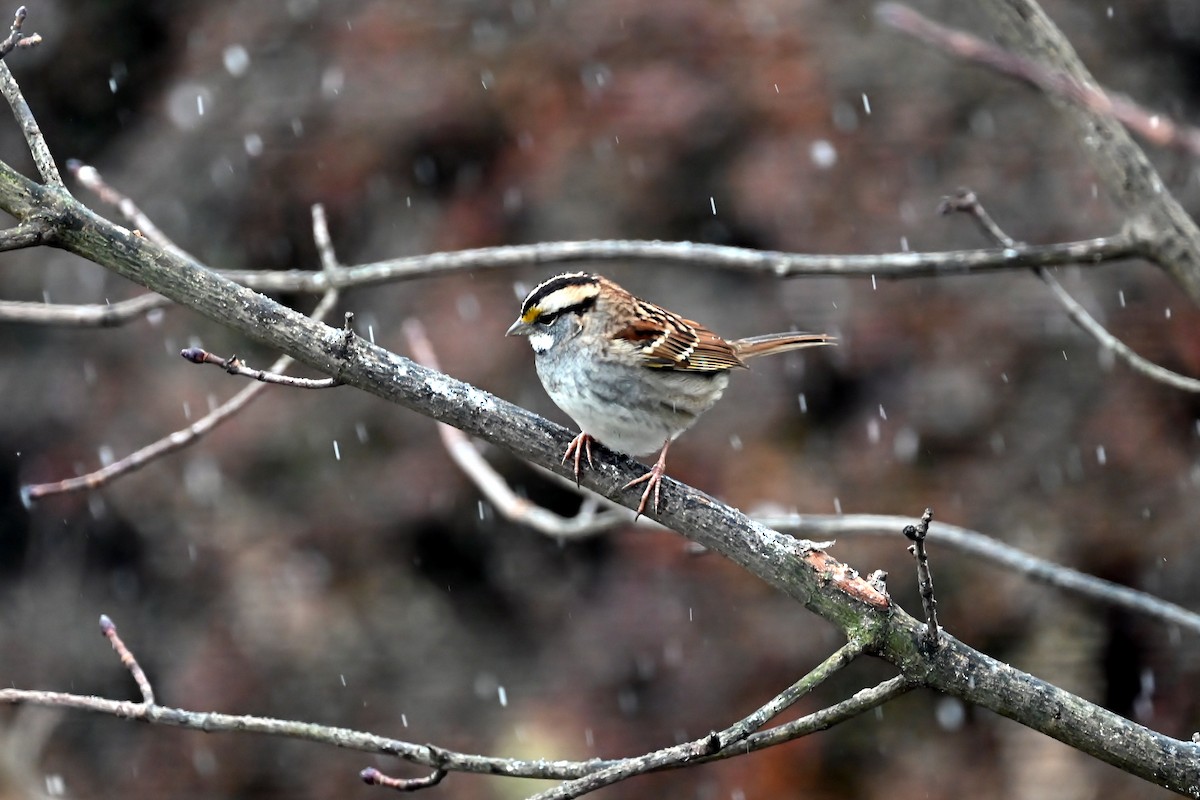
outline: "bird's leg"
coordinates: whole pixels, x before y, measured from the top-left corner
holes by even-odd
[[[578,488],[580,483],[581,467],[581,458],[585,453],[589,468],[593,468],[591,446],[593,439],[589,434],[582,432],[572,440],[564,454],[561,463],[565,464],[569,458],[573,457],[574,474]]]
[[[622,489],[627,489],[643,482],[647,484],[643,493],[635,516],[635,520],[643,514],[652,491],[654,496],[654,513],[658,512],[661,481],[665,473],[665,463],[670,443],[669,439],[664,445],[656,462],[649,472],[642,476],[627,483]]]

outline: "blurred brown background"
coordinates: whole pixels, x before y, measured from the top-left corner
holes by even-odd
[[[1121,223],[1058,114],[1030,89],[939,56],[872,23],[872,3],[769,0],[126,2],[34,2],[27,25],[47,42],[9,59],[59,161],[82,157],[129,194],[182,246],[215,268],[316,268],[308,207],[324,202],[343,263],[486,245],[603,237],[682,239],[811,252],[869,253],[985,246],[970,222],[933,214],[941,195],[970,185],[1013,237],[1040,243],[1114,233]],[[840,644],[838,633],[718,557],[691,557],[673,533],[625,530],[581,543],[559,543],[498,519],[439,449],[433,422],[349,389],[310,393],[275,388],[204,442],[97,493],[21,507],[18,486],[88,471],[182,426],[243,387],[239,380],[182,362],[177,351],[192,342],[265,368],[274,355],[179,309],[104,332],[0,327],[0,683],[133,699],[137,692],[96,629],[98,614],[112,614],[168,705],[312,720],[485,754],[554,758],[628,755],[722,728],[778,692]],[[669,473],[740,507],[918,515],[924,509],[1073,567],[1197,608],[1198,401],[1111,365],[1027,273],[909,281],[775,280],[674,266],[603,268],[634,291],[736,337],[793,327],[838,332],[841,348],[766,361],[736,378],[726,400],[673,449]],[[766,754],[635,780],[606,797],[759,798],[1157,797],[1164,793],[1014,724],[920,692],[865,718]],[[148,728],[78,713],[52,718],[0,708],[0,797],[367,797],[355,776],[364,765],[415,776],[399,763],[297,742]],[[966,642],[1171,735],[1185,738],[1200,725],[1196,636],[1066,597],[1007,573],[934,549],[942,622]],[[523,292],[551,270],[444,276],[348,293],[341,302],[382,345],[405,352],[400,323],[411,315],[427,324],[447,372],[566,423],[538,385],[527,344],[502,338]],[[1050,1],[1045,4],[1101,81],[1169,114],[1195,118],[1200,16],[1191,0]],[[1062,273],[1070,289],[1136,350],[1171,368],[1200,375],[1200,311],[1153,267],[1128,263]],[[0,297],[94,303],[132,296],[139,289],[56,250],[0,256]],[[901,604],[918,608],[904,541],[844,539],[832,552],[864,572],[883,567]],[[453,775],[428,796],[509,799],[534,792],[534,783]],[[578,502],[514,458],[489,455],[529,495],[563,512]],[[885,665],[862,662],[803,705],[805,712],[891,674]],[[1196,165],[1179,154],[1155,154],[1168,186],[1192,209],[1198,202]],[[946,23],[988,33],[964,3],[915,4]],[[15,124],[0,125],[0,157],[33,174]],[[34,762],[24,750],[42,729],[50,737]],[[281,298],[307,310],[313,298]]]

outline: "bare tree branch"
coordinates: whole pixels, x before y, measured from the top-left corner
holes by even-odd
[[[969,33],[944,26],[899,3],[888,2],[877,6],[876,15],[879,20],[959,59],[983,65],[1027,83],[1047,94],[1064,98],[1096,114],[1113,117],[1156,146],[1181,149],[1200,156],[1200,130],[1175,121],[1165,114],[1149,111],[1127,97],[1112,94],[1096,84],[1086,84],[1065,73],[1052,71],[1034,60],[1018,55]]]
[[[862,642],[850,641],[793,685],[747,717],[719,732],[715,731],[700,739],[651,752],[641,756],[623,759],[583,777],[535,795],[531,800],[570,800],[628,778],[654,771],[746,753],[748,748],[736,747],[769,720],[781,713],[859,656],[865,647]],[[796,738],[817,729],[795,730]],[[861,713],[868,709],[855,705],[856,712]]]
[[[460,271],[574,264],[601,261],[641,262],[651,264],[682,263],[744,272],[773,274],[782,277],[817,276],[871,277],[899,279],[1066,265],[1091,266],[1124,259],[1150,257],[1146,244],[1132,235],[1123,233],[1111,237],[1046,245],[1023,245],[1011,248],[922,253],[908,252],[874,255],[808,255],[683,242],[604,240],[516,245],[414,256],[341,268],[334,279],[318,270],[242,270],[222,272],[226,277],[256,291],[321,293],[330,288],[349,289]],[[153,295],[144,295],[109,305],[54,305],[21,301],[0,301],[0,321],[75,327],[110,327],[132,321],[151,309],[172,305],[170,301]]]
[[[26,6],[20,6],[15,13],[9,36],[0,43],[0,59],[2,59],[15,48],[27,48],[35,46],[42,42],[42,37],[38,34],[25,35],[21,29],[27,16]]]
[[[102,632],[109,641],[122,663],[130,673],[142,694],[143,704],[150,706],[155,705],[155,696],[150,682],[134,656],[119,636],[115,625],[107,615],[100,615],[100,625]]]
[[[63,181],[39,127],[20,89],[6,63],[0,61],[0,90],[6,98],[23,133],[40,175],[48,186],[65,189]],[[20,32],[27,12],[22,5],[16,12],[10,34],[0,46],[0,60],[16,47],[31,47],[41,43],[41,37],[36,34],[25,36]]]
[[[157,705],[152,688],[132,652],[117,635],[115,624],[106,616],[100,617],[101,628],[141,691],[142,702],[118,701],[92,696],[34,690],[0,689],[0,703],[82,710],[116,717],[208,732],[251,732],[335,745],[344,748],[392,756],[434,770],[428,777],[404,780],[389,777],[373,767],[363,770],[359,777],[368,783],[409,791],[437,784],[450,771],[517,777],[565,780],[583,779],[595,783],[591,790],[641,773],[732,757],[775,746],[830,727],[879,706],[916,686],[901,675],[797,720],[757,733],[753,732],[852,661],[864,650],[865,642],[849,642],[800,680],[761,708],[729,728],[691,743],[632,758],[612,760],[558,761],[499,758],[462,753],[427,744],[416,744],[353,730],[280,719],[193,711]],[[570,784],[557,788],[569,791]],[[575,793],[551,796],[579,796]]]
[[[321,389],[332,388],[342,385],[336,378],[302,378],[283,374],[273,369],[264,370],[251,368],[245,365],[238,356],[220,357],[198,347],[190,347],[182,350],[180,354],[187,361],[197,364],[212,364],[220,367],[230,374],[248,378],[265,383],[305,389]]]
[[[1180,793],[1194,792],[1200,781],[1195,745],[1157,733],[972,649],[947,634],[936,652],[923,652],[918,643],[925,627],[893,604],[880,586],[862,578],[811,542],[798,541],[757,524],[727,505],[668,478],[664,483],[665,504],[652,515],[699,544],[720,553],[823,618],[854,634],[867,651],[895,665],[902,673],[873,696],[920,684],[1004,714],[1137,776]],[[191,308],[252,339],[289,354],[318,371],[423,414],[445,420],[467,432],[565,475],[558,458],[570,436],[569,432],[485,392],[310,319],[108,222],[77,203],[67,192],[36,185],[0,161],[0,206],[21,220],[39,217],[55,220],[55,244]],[[253,730],[333,742],[344,747],[357,742],[438,770],[452,768],[448,751],[334,729],[316,730],[317,726],[214,714],[197,714],[147,703],[123,703],[56,693],[0,690],[0,702],[34,702],[92,710],[202,730]],[[631,507],[638,498],[621,489],[644,470],[631,459],[605,450],[582,479],[591,489]],[[1169,269],[1186,273],[1190,256],[1175,258],[1176,237],[1187,234],[1178,226],[1163,240],[1151,225],[1142,236],[1126,240],[1139,251],[1147,241]],[[472,770],[505,775],[515,762],[471,760]],[[546,778],[547,762],[532,762],[531,770]],[[755,733],[742,742],[746,748],[761,740]],[[581,770],[594,773],[600,764],[590,761]],[[1022,0],[1006,0],[1013,8],[1030,6]]]
[[[928,627],[923,642],[927,647],[933,648],[937,646],[939,639],[939,628],[936,611],[937,603],[935,597],[931,570],[928,561],[928,555],[925,544],[930,524],[933,518],[932,509],[927,508],[916,525],[905,525],[902,532],[913,543],[909,549],[917,562],[917,583]]]
[[[1062,108],[1077,131],[1080,148],[1102,180],[1115,203],[1127,213],[1127,228],[1146,246],[1146,257],[1164,268],[1194,301],[1200,303],[1200,228],[1169,191],[1149,159],[1110,110],[1092,108],[1052,92],[1047,97]],[[984,0],[976,5],[994,21],[994,33],[1001,46],[1030,60],[1040,72],[1061,77],[1079,87],[1078,92],[1103,92],[1078,57],[1070,43],[1035,0]],[[911,19],[912,11],[888,3],[881,14],[885,22],[898,16]],[[1050,264],[1030,264],[1045,267]]]
[[[0,231],[0,251],[11,251],[46,244],[48,240],[49,229],[46,223],[38,220],[24,222],[12,228]]]
[[[194,423],[154,442],[117,461],[91,473],[58,481],[24,486],[21,490],[21,497],[26,506],[38,500],[51,495],[96,489],[124,475],[135,471],[158,459],[188,446],[240,412],[271,382],[263,381],[248,385],[228,400]],[[314,234],[326,270],[335,272],[339,267],[330,247],[323,208],[318,204],[312,208]],[[312,319],[323,320],[339,300],[339,292],[335,288],[326,292],[312,312]],[[294,361],[290,356],[282,355],[266,372],[281,375]],[[145,294],[140,298],[168,300],[157,294]]]
[[[1037,274],[1049,287],[1068,315],[1074,322],[1093,337],[1100,345],[1137,372],[1151,379],[1183,391],[1200,392],[1200,380],[1174,372],[1151,361],[1138,354],[1108,331],[1077,301],[1068,293],[1054,277],[1044,270],[1038,269]]]
[[[439,422],[437,428],[444,447],[453,461],[505,518],[549,536],[561,539],[588,537],[623,524],[633,524],[624,510],[596,512],[590,496],[585,497],[584,504],[575,516],[566,518],[517,495],[490,465],[466,435],[452,426]],[[422,324],[418,320],[410,319],[405,322],[404,331],[415,361],[434,370],[440,369],[435,353]]]
[[[172,305],[172,301],[156,293],[145,293],[116,303],[97,305],[65,305],[23,301],[0,301],[0,322],[7,322],[68,327],[115,327],[141,317],[154,310]]]
[[[1104,580],[1029,554],[984,534],[957,526],[934,521],[930,527],[931,540],[1031,579],[1091,600],[1123,608],[1200,634],[1200,614],[1140,591]],[[897,530],[913,522],[909,518],[888,515],[850,514],[846,515],[796,515],[755,517],[758,521],[772,529],[787,532],[810,538],[838,538],[850,535],[872,535],[894,537]]]
[[[751,273],[765,273],[785,278],[821,275],[826,276],[896,278],[943,276],[1071,264],[1085,266],[1147,256],[1150,250],[1145,243],[1127,232],[1113,236],[1058,244],[926,253],[904,252],[876,255],[813,255],[695,243],[627,240],[567,241],[473,249],[405,257],[345,268],[338,277],[340,288],[375,285],[400,280],[461,271],[539,266],[558,266],[590,262],[676,263]],[[320,292],[328,286],[327,278],[310,270],[264,271],[223,271],[228,279],[259,291]]]
[[[409,779],[399,779],[385,775],[378,769],[371,767],[360,771],[360,778],[369,785],[376,785],[402,792],[410,792],[438,785],[448,774],[447,770],[439,768],[425,777]]]
[[[1137,372],[1151,379],[1184,391],[1200,392],[1200,380],[1181,375],[1158,365],[1139,355],[1113,335],[1062,287],[1061,283],[1044,267],[1035,267],[1034,272],[1051,290],[1072,321],[1095,339],[1099,344]],[[963,212],[972,216],[985,234],[1005,247],[1020,246],[1018,242],[1004,232],[970,190],[960,189],[956,196],[944,198],[939,208],[943,213],[952,211]]]
[[[139,207],[132,199],[107,183],[97,169],[77,159],[69,159],[66,164],[68,172],[73,176],[86,188],[91,191],[102,201],[116,208],[127,221],[140,233],[163,248],[183,257],[190,257],[184,250],[176,245]]]

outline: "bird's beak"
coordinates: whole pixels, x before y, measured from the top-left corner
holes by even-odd
[[[531,334],[534,329],[532,325],[521,320],[517,319],[506,331],[506,336],[527,336]]]

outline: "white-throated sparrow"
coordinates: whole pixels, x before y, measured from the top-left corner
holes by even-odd
[[[731,368],[744,367],[749,358],[806,347],[833,344],[836,338],[825,334],[788,332],[728,341],[699,324],[635,296],[605,277],[581,272],[558,275],[536,286],[523,301],[520,315],[505,334],[527,336],[534,351],[537,372],[549,396],[582,428],[563,455],[563,462],[572,457],[578,483],[583,454],[591,466],[591,440],[596,439],[614,449],[636,456],[648,455],[661,446],[661,452],[651,471],[622,488],[646,483],[636,515],[642,515],[652,492],[656,512],[669,445],[722,397]]]

